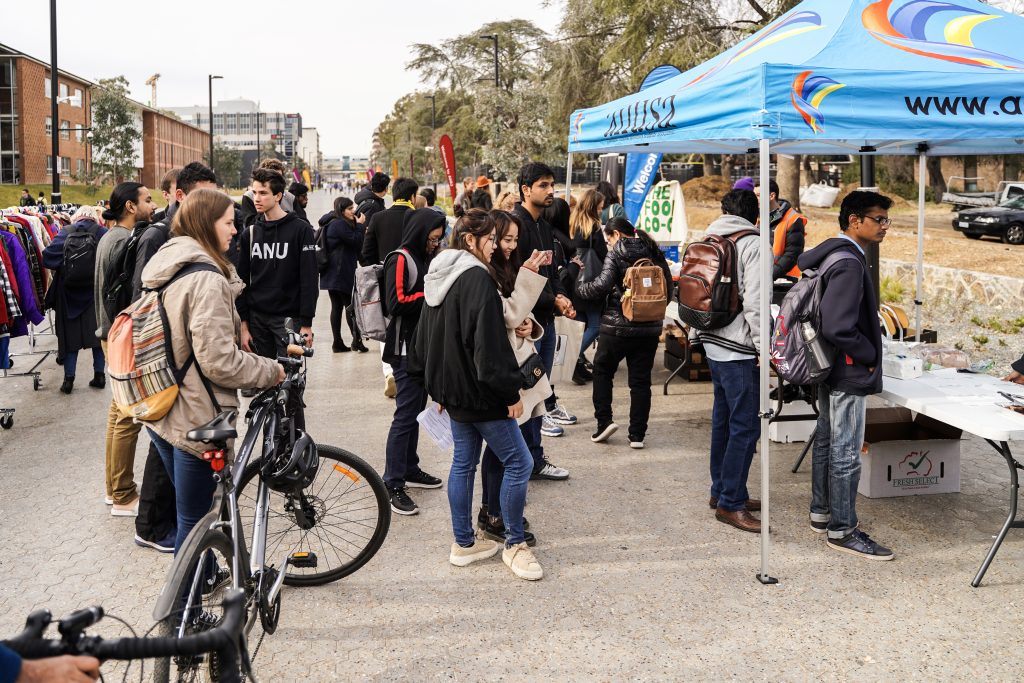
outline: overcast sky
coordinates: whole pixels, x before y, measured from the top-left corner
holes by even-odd
[[[551,33],[558,25],[562,2],[555,0],[546,8],[542,0],[524,0],[501,4],[471,0],[357,0],[311,0],[292,2],[261,0],[174,0],[167,2],[141,2],[137,0],[58,0],[58,68],[91,80],[123,74],[130,82],[133,99],[148,104],[151,90],[143,81],[158,72],[158,106],[165,107],[207,104],[207,75],[211,73],[225,77],[213,83],[213,100],[242,97],[260,101],[263,111],[299,112],[305,126],[319,129],[323,155],[367,155],[373,130],[401,96],[418,88],[417,74],[405,70],[412,42],[436,43],[472,31],[488,21],[525,17]],[[48,0],[2,0],[6,21],[0,22],[0,42],[44,61],[50,61]]]

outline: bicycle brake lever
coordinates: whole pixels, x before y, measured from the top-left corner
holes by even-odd
[[[25,630],[16,639],[37,639],[41,638],[46,629],[52,622],[52,614],[50,610],[43,608],[30,613],[26,620]]]

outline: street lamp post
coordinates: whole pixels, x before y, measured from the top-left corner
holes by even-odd
[[[437,153],[433,149],[435,142],[436,118],[436,94],[429,95],[432,104],[431,113],[431,154]],[[435,197],[437,185],[433,162],[431,162],[431,180],[433,181],[432,186]],[[432,155],[430,159],[434,159]]]
[[[488,35],[479,36],[483,40],[489,40],[493,41],[494,47],[494,80],[496,88],[500,87],[499,80],[498,42],[499,38],[497,34],[492,34]]]
[[[209,164],[211,169],[214,169],[214,128],[213,119],[212,96],[212,80],[217,79],[221,79],[224,77],[217,75],[208,75],[208,102],[209,124],[209,133],[210,137],[209,146]]]
[[[51,51],[51,135],[52,173],[51,204],[60,204],[62,195],[60,187],[59,124],[58,101],[57,31],[57,15],[56,0],[50,0],[50,29]]]
[[[260,148],[260,126],[261,122],[260,103],[258,100],[256,108],[256,158],[253,170],[259,167],[261,153]]]

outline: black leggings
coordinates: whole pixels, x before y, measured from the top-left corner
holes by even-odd
[[[360,337],[351,300],[351,295],[339,290],[328,290],[331,303],[330,321],[334,344],[344,344],[341,332],[341,318],[344,311],[348,326],[352,336],[352,344],[356,344]]]

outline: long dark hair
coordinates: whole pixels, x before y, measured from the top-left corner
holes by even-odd
[[[517,231],[517,235],[522,236],[522,226],[518,218],[509,212],[498,210],[492,210],[489,214],[489,219],[494,223],[496,246],[491,258],[491,263],[494,268],[494,277],[504,298],[511,296],[515,283],[516,277],[521,266],[521,260],[517,249],[515,249],[507,260],[501,248],[501,242],[514,226]]]
[[[630,238],[639,238],[644,244],[650,254],[650,257],[655,264],[667,268],[667,261],[664,254],[661,249],[653,239],[644,230],[637,230],[629,220],[623,217],[617,217],[610,219],[603,229],[606,236],[611,236],[614,232],[618,232],[623,235]]]
[[[479,259],[478,255],[471,250],[465,238],[469,236],[479,239],[488,235],[495,229],[495,225],[487,211],[478,208],[474,208],[467,211],[463,217],[456,223],[451,239],[451,248],[464,250],[472,254]],[[489,263],[484,263],[491,277],[499,284],[494,267]]]
[[[609,207],[613,204],[619,204],[620,201],[615,188],[608,181],[599,181],[595,189],[598,192],[603,195],[605,199],[605,208]]]
[[[127,209],[126,205],[128,201],[138,204],[139,200],[139,190],[145,185],[132,181],[119,183],[113,190],[109,202],[109,207],[103,212],[102,216],[103,220],[114,221],[120,220],[127,213]]]
[[[354,201],[347,197],[342,196],[335,199],[333,206],[333,212],[336,218],[340,219],[344,219],[344,211],[349,207],[354,205]]]

